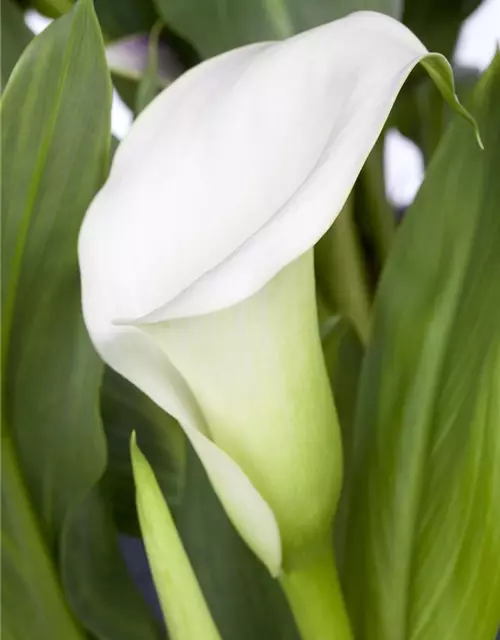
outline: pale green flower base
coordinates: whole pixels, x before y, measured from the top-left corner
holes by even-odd
[[[313,254],[312,249],[290,264],[254,295],[231,307],[201,316],[140,325],[174,366],[185,387],[184,398],[197,428],[186,430],[232,523],[244,540],[274,576],[291,567],[302,566],[318,542],[329,535],[341,485],[342,455],[340,431],[318,330]]]
[[[353,638],[341,591],[332,550],[327,550],[313,561],[302,568],[282,574],[280,582],[288,601],[301,636],[302,640],[352,640]]]

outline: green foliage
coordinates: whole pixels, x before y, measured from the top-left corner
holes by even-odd
[[[377,10],[399,18],[402,8],[400,0],[309,0],[305,2],[301,0],[250,0],[243,2],[239,0],[230,0],[222,4],[214,0],[155,0],[159,12],[166,24],[194,45],[202,57],[206,58],[235,47],[257,41],[280,39],[344,16],[356,10]]]
[[[499,455],[500,307],[498,301],[500,222],[498,168],[500,164],[500,130],[497,110],[500,99],[500,61],[498,57],[476,91],[475,109],[487,146],[481,153],[463,122],[456,122],[439,149],[419,195],[399,232],[376,298],[373,335],[363,371],[356,428],[354,486],[350,509],[350,535],[345,575],[346,595],[359,638],[372,640],[492,638],[498,626],[500,594],[500,464]]]
[[[439,98],[438,93],[432,82],[421,73],[415,72],[404,88],[392,115],[392,123],[421,148],[427,162],[430,160],[450,119],[448,110]],[[464,21],[480,4],[479,0],[446,0],[438,2],[431,0],[406,0],[402,21],[419,37],[429,50],[441,53],[450,58],[455,50],[460,29]],[[469,87],[478,78],[474,69],[456,69],[457,89],[460,96],[464,87]]]
[[[323,300],[332,314],[341,314],[351,321],[362,341],[367,342],[370,326],[371,302],[371,293],[367,275],[367,270],[358,232],[353,215],[354,198],[350,196],[336,222],[320,240],[315,247],[314,255],[317,287]]]
[[[168,622],[170,639],[175,640],[220,640],[220,636],[211,616],[187,555],[174,523],[173,519],[155,475],[147,460],[137,445],[134,431],[131,438],[131,456],[136,492],[138,515],[151,568],[157,587],[159,599],[165,618]]]
[[[76,240],[83,213],[104,177],[109,143],[109,117],[110,91],[99,32],[88,4],[82,4],[71,14],[56,22],[29,46],[4,94],[2,105],[2,153],[10,160],[2,165],[2,305],[4,412],[29,489],[52,547],[69,507],[98,477],[105,463],[104,441],[95,410],[96,390],[102,367],[88,340],[81,317],[76,250]],[[93,108],[98,100],[105,108]]]
[[[84,638],[83,632],[71,614],[64,599],[53,561],[49,556],[45,542],[41,533],[21,476],[15,453],[8,435],[2,432],[2,485],[1,489],[2,525],[2,616],[1,625],[2,637],[11,640],[26,638],[39,638],[43,640],[49,640],[56,637],[71,640],[79,640]]]
[[[165,635],[159,622],[154,620],[132,581],[118,544],[117,529],[112,517],[111,504],[101,484],[96,484],[69,514],[61,538],[60,562],[62,578],[67,598],[88,630],[98,638],[114,640],[158,640]]]
[[[148,32],[151,30],[157,19],[157,14],[154,5],[153,0],[95,0],[95,9],[103,32],[106,38],[113,40],[129,35]]]
[[[108,160],[111,93],[101,34],[90,2],[84,1],[35,39],[25,51],[4,94],[2,104],[2,408],[2,435],[5,453],[3,476],[3,552],[5,605],[9,612],[2,617],[7,638],[61,638],[84,637],[79,625],[68,612],[57,571],[61,570],[67,597],[87,627],[97,633],[106,627],[106,638],[125,638],[123,628],[130,628],[130,638],[153,638],[150,617],[129,578],[116,547],[116,529],[102,514],[101,493],[94,487],[106,465],[105,438],[97,409],[103,367],[91,345],[82,321],[76,248],[78,232],[84,212],[106,175]],[[110,595],[110,583],[128,594],[128,608],[123,612],[123,602]],[[107,581],[98,580],[103,545],[110,560],[106,566]],[[88,598],[101,603],[101,607],[88,607]],[[79,578],[92,572],[93,579],[82,583]]]

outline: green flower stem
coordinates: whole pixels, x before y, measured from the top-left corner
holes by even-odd
[[[315,247],[315,263],[317,284],[324,301],[331,310],[344,316],[351,320],[362,342],[366,344],[369,334],[371,309],[370,292],[363,254],[353,218],[352,201],[352,195],[333,225]]]
[[[300,568],[283,573],[280,579],[281,584],[288,601],[303,640],[352,640],[353,638],[341,591],[332,550],[328,549],[323,553],[315,557],[314,561]]]

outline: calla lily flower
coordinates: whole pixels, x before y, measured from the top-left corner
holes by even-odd
[[[198,454],[219,497],[235,527],[273,575],[301,563],[315,543],[329,537],[341,479],[341,451],[335,411],[322,356],[316,318],[312,247],[334,222],[384,124],[402,84],[417,63],[422,62],[446,98],[467,118],[471,119],[454,98],[451,69],[443,57],[429,52],[407,28],[387,16],[363,11],[280,42],[257,43],[220,55],[190,70],[157,97],[139,117],[115,155],[109,178],[90,206],[82,228],[79,243],[84,319],[100,357],[178,420]]]

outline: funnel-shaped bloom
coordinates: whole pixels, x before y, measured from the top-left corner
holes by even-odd
[[[213,485],[236,528],[274,575],[297,562],[315,541],[328,536],[339,488],[341,467],[335,412],[324,368],[316,324],[313,269],[310,250],[338,215],[407,75],[421,60],[445,96],[454,102],[450,68],[442,57],[428,54],[418,39],[397,21],[374,13],[358,13],[281,42],[253,44],[211,59],[183,75],[142,113],[117,151],[109,178],[89,209],[81,232],[79,250],[82,277],[84,317],[92,339],[103,359],[179,420],[205,467]]]

